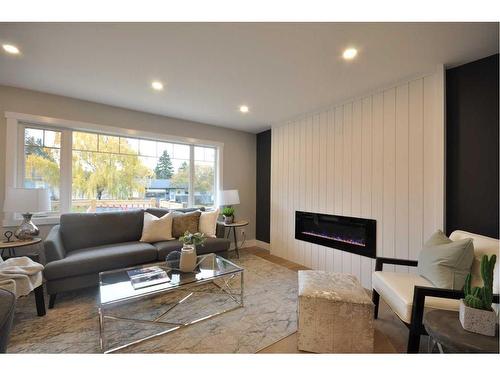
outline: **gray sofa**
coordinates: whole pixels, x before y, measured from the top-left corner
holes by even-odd
[[[98,285],[98,272],[161,261],[171,252],[182,248],[182,243],[177,240],[150,243],[138,242],[142,234],[144,210],[129,211],[94,213],[74,213],[61,215],[60,224],[53,227],[44,242],[46,262],[44,273],[48,293],[50,297],[49,308],[53,308],[57,293]],[[197,248],[197,254],[216,253],[226,257],[231,242],[224,237],[224,227],[217,225],[217,238],[207,238],[204,246]],[[165,209],[146,209],[153,215],[160,217],[169,211]],[[177,211],[189,212],[197,209],[184,209]]]

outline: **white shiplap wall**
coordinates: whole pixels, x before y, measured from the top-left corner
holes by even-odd
[[[444,206],[444,73],[441,68],[437,73],[403,83],[376,93],[318,112],[305,115],[283,124],[276,124],[272,129],[271,186],[271,253],[314,269],[355,274],[366,288],[371,286],[371,275],[374,265],[373,259],[293,239],[295,210],[377,219],[377,256],[416,259],[423,242],[435,229],[443,228]],[[408,272],[406,267],[397,266],[397,270]]]

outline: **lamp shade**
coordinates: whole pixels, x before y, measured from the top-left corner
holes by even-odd
[[[238,190],[224,190],[220,192],[219,199],[219,204],[222,206],[227,206],[231,205],[240,204],[239,195]]]
[[[21,213],[33,213],[51,211],[49,189],[36,189],[14,188],[7,188],[4,204],[4,212]]]

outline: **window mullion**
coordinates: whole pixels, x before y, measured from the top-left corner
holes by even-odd
[[[194,175],[195,177],[194,168],[194,145],[190,145],[190,154],[189,175],[189,190],[188,203],[188,207],[193,207],[194,205]]]
[[[60,213],[66,213],[71,211],[72,189],[72,131],[68,129],[63,129],[61,135],[61,140],[60,181]]]
[[[25,172],[25,161],[24,163],[25,155],[25,125],[20,123],[17,130],[17,137],[18,141],[17,146],[18,144],[16,163],[16,179],[13,186],[20,188],[24,188]]]

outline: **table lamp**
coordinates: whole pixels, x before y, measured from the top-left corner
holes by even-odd
[[[227,224],[231,224],[234,220],[234,209],[231,205],[240,204],[239,195],[238,190],[224,190],[220,192],[219,198],[219,202],[220,206],[224,206],[222,213],[224,217],[224,222]]]
[[[39,229],[31,220],[33,213],[50,211],[51,208],[49,190],[45,189],[7,188],[4,204],[4,212],[21,213],[23,217],[23,221],[13,234],[20,240],[29,240],[34,238],[32,237],[39,235]]]

